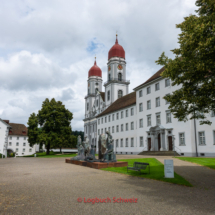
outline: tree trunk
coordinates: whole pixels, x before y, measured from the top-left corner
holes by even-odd
[[[61,146],[60,148],[60,153],[62,153],[61,149],[63,148]]]
[[[50,143],[48,144],[46,150],[47,148],[46,155],[49,155],[50,147]]]

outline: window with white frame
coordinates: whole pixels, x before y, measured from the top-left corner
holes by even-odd
[[[111,119],[111,116],[110,115],[108,117],[110,123]]]
[[[30,147],[29,152],[32,152],[32,149]]]
[[[169,103],[166,99],[165,102],[166,100],[166,104],[170,104],[170,101]],[[171,94],[167,94],[165,95],[169,95]]]
[[[206,145],[205,138],[205,132],[203,131],[201,132],[199,132],[199,145]]]
[[[139,127],[142,128],[143,126],[143,119],[139,119]]]
[[[166,123],[171,123],[171,114],[169,110],[167,113],[166,111]]]
[[[131,130],[134,130],[134,122],[131,122]]]
[[[18,148],[16,148],[16,152],[18,152]]]
[[[112,126],[112,133],[114,133],[114,126]]]
[[[212,111],[211,113],[211,117],[215,117],[215,111]]]
[[[161,123],[160,113],[157,113],[156,116],[156,125],[160,125]]]
[[[141,102],[139,105],[139,112],[142,112],[143,110],[143,104]]]
[[[112,114],[112,121],[114,121],[114,114]]]
[[[142,97],[142,90],[140,90],[139,93],[139,97]]]
[[[126,110],[126,117],[128,117],[128,110]]]
[[[131,138],[131,147],[134,147],[134,138]]]
[[[128,123],[126,123],[126,131],[128,131]]]
[[[159,107],[160,105],[160,97],[157,97],[156,100],[156,107]]]
[[[155,86],[155,91],[158,91],[160,89],[159,84],[160,83],[156,83]]]
[[[151,109],[151,100],[148,100],[147,103],[147,108],[148,110]]]
[[[23,146],[26,146],[26,143],[23,143]]]
[[[151,92],[151,87],[147,87],[147,94],[150,94]]]
[[[128,147],[128,138],[126,138],[126,147]]]
[[[9,139],[12,140],[12,137],[10,135]]]
[[[107,117],[105,117],[105,124],[107,121]]]
[[[9,142],[9,146],[12,146],[12,142]]]
[[[166,87],[170,86],[170,79],[165,79],[165,87]]]
[[[119,125],[117,125],[116,128],[116,132],[119,132]]]
[[[123,92],[124,91],[120,90],[118,92],[118,98],[121,98],[123,96]]]
[[[185,145],[185,133],[179,133],[179,145]]]
[[[101,134],[103,134],[103,129],[101,129]]]
[[[101,122],[103,125],[103,119],[102,117]]]
[[[140,140],[140,147],[143,147],[143,137],[141,135]]]
[[[121,139],[121,147],[123,147],[123,139]]]
[[[26,137],[24,137],[24,140],[26,140]]]
[[[131,108],[131,116],[135,115],[134,114],[134,110],[135,109]]]
[[[107,99],[109,102],[110,98],[110,91],[108,91],[107,94]]]
[[[98,126],[100,123],[100,119],[98,119]]]
[[[148,115],[147,118],[147,126],[151,126],[151,115]]]
[[[100,135],[100,129],[98,129],[98,135]]]
[[[105,130],[105,134],[107,130],[107,129],[106,127]]]
[[[108,131],[110,132],[110,127],[108,127]]]
[[[118,142],[118,138],[116,141],[116,147],[119,147]]]
[[[123,111],[121,111],[121,118],[123,118]]]
[[[17,137],[17,140],[19,140],[19,137]]]
[[[215,129],[213,132],[214,142],[214,146],[215,144]]]
[[[119,113],[117,113],[117,116],[116,118],[118,121],[119,117]]]
[[[23,152],[25,152],[25,148],[23,148]]]
[[[17,141],[16,146],[19,146],[19,142],[18,143]]]
[[[123,130],[123,124],[121,124],[121,133]]]

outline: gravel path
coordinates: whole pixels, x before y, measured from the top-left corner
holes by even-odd
[[[17,215],[34,214],[85,214],[153,214],[187,214],[185,215],[193,214],[197,215],[208,214],[215,214],[215,206],[214,201],[215,193],[213,189],[205,189],[201,187],[195,187],[191,188],[163,182],[124,175],[65,163],[65,158],[9,158],[0,160],[0,214],[13,214]],[[86,203],[77,201],[77,197],[86,198],[110,198],[112,203]],[[120,198],[138,198],[137,203],[113,203],[113,197]],[[208,181],[212,180],[208,177]]]

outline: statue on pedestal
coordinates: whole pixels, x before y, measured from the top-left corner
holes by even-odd
[[[84,152],[84,148],[82,144],[81,136],[79,135],[77,139],[77,146],[76,144],[78,151],[78,155],[75,157],[71,158],[71,160],[84,160],[85,158]]]

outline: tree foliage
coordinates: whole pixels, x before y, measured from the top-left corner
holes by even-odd
[[[49,149],[54,148],[71,147],[74,141],[72,135],[71,136],[72,131],[70,123],[74,115],[67,109],[65,107],[60,101],[56,102],[53,98],[50,102],[47,98],[42,104],[42,108],[37,115],[34,113],[29,117],[28,124],[29,125],[28,130],[28,137],[30,145],[35,145],[33,144],[40,143],[45,144],[47,150],[47,154],[49,154]],[[37,126],[40,125],[40,128]]]
[[[207,117],[211,111],[215,111],[215,0],[197,0],[195,5],[199,7],[196,11],[198,15],[190,15],[189,17],[185,17],[183,22],[175,26],[181,29],[181,33],[179,35],[179,41],[180,47],[173,50],[171,50],[175,55],[175,59],[168,58],[163,52],[156,63],[165,66],[165,70],[161,75],[166,78],[170,78],[172,81],[172,85],[179,85],[182,87],[175,91],[170,95],[164,97],[170,104],[169,108],[173,115],[181,121],[186,121],[194,118],[201,119],[200,124],[211,124]]]

